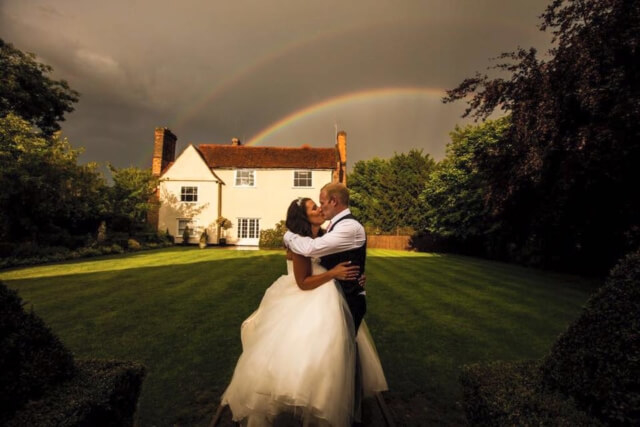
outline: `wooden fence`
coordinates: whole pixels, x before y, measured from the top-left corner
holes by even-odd
[[[400,250],[410,250],[409,244],[410,236],[379,235],[367,235],[367,248],[391,249]]]

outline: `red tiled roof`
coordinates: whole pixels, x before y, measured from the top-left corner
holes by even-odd
[[[305,146],[299,148],[283,147],[268,147],[240,146],[209,144],[201,144],[197,147],[210,168],[294,168],[317,169],[334,169],[336,165],[336,150],[332,148],[313,148]]]

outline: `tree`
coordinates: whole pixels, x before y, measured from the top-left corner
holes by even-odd
[[[437,164],[436,168],[431,172],[421,196],[426,218],[426,228],[431,232],[446,238],[452,238],[460,242],[467,242],[474,239],[487,240],[490,234],[495,233],[500,223],[493,217],[486,204],[487,195],[492,173],[484,161],[486,153],[494,149],[510,126],[509,118],[505,117],[494,121],[490,121],[478,126],[457,127],[451,134],[451,142],[447,145],[445,158]]]
[[[502,61],[495,68],[510,75],[507,79],[478,74],[448,92],[447,102],[470,98],[466,114],[483,120],[498,108],[510,113],[512,125],[491,154],[491,163],[497,173],[490,181],[487,204],[511,230],[512,245],[517,248],[516,259],[544,266],[604,272],[624,253],[640,243],[640,198],[636,183],[640,181],[640,86],[640,3],[634,0],[554,0],[543,13],[541,29],[552,30],[555,45],[549,52],[549,60],[539,59],[534,48],[501,55]]]
[[[67,140],[55,135],[47,139],[33,129],[30,123],[11,113],[0,119],[0,241],[20,242],[25,240],[32,241],[40,240],[48,243],[66,245],[67,241],[55,241],[73,234],[82,234],[95,231],[99,223],[99,219],[106,212],[105,195],[106,185],[95,164],[77,165],[78,151],[71,148]]]
[[[385,160],[375,158],[371,160],[356,162],[353,172],[349,176],[353,212],[363,223],[389,233],[400,227],[407,227],[415,230],[421,228],[424,223],[424,212],[418,201],[430,172],[435,167],[435,162],[428,154],[423,155],[421,150],[412,149],[409,153],[395,154],[392,158]]]
[[[152,197],[156,190],[158,184],[157,177],[153,176],[150,169],[142,169],[134,167],[122,168],[118,169],[111,165],[109,165],[113,180],[113,185],[110,189],[110,196],[111,212],[113,224],[112,226],[115,230],[124,231],[131,233],[144,228],[147,224],[146,220],[148,212],[155,207],[157,201]]]
[[[48,75],[53,71],[51,66],[37,62],[33,53],[24,53],[0,39],[0,100],[0,117],[6,117],[11,111],[40,129],[47,136],[51,136],[56,131],[60,130],[59,122],[64,120],[64,114],[74,111],[73,104],[78,101],[78,92],[71,89],[65,80],[53,80]]]

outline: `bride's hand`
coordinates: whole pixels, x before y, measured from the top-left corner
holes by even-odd
[[[352,266],[350,261],[346,261],[336,265],[331,271],[334,278],[341,280],[354,280],[358,278],[359,272],[359,266],[356,265]]]
[[[365,288],[366,284],[366,276],[367,275],[363,274],[358,278],[358,281],[359,285],[363,288]]]

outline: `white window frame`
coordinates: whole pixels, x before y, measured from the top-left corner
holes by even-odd
[[[309,170],[297,170],[293,171],[293,188],[313,188],[313,171]],[[306,178],[301,178],[296,176],[300,173],[308,173],[310,177]],[[309,184],[307,185],[300,185],[299,182],[304,179],[305,180],[309,179]]]
[[[199,227],[198,228],[198,223],[197,219],[193,218],[177,218],[177,233],[176,237],[182,238],[183,233],[185,228],[180,228],[180,222],[186,222],[185,227],[188,225],[191,231],[190,238],[192,238],[197,235]]]
[[[234,177],[234,181],[235,187],[240,187],[251,188],[256,187],[256,170],[254,169],[236,169],[235,172]],[[238,181],[239,176],[237,175],[240,173],[245,173],[243,172],[252,173],[253,182],[252,186],[251,184],[239,184]]]
[[[260,239],[260,218],[237,218],[237,236],[238,240],[243,239]],[[243,232],[245,235],[243,236]],[[251,235],[253,232],[253,236]]]
[[[180,201],[183,203],[197,203],[198,201],[198,186],[190,185],[186,185],[188,186],[181,186],[180,197]],[[184,200],[182,199],[187,197],[187,196],[191,196],[195,199],[193,200]],[[185,189],[191,189],[196,191],[188,194],[185,190]]]

